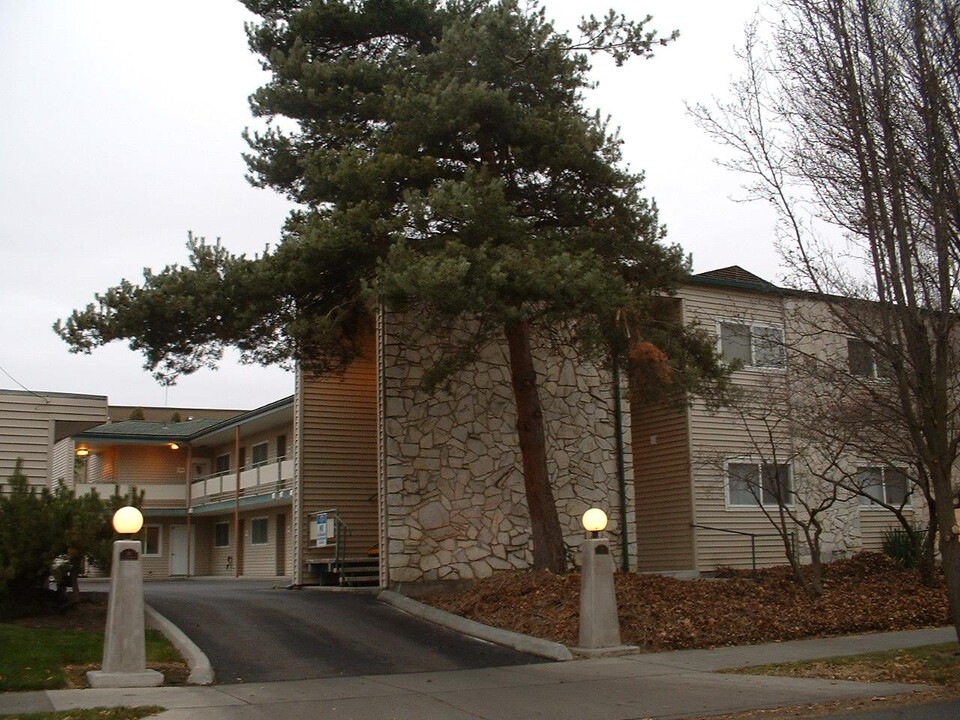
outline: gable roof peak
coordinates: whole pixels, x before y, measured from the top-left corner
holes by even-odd
[[[778,290],[778,286],[750,272],[738,265],[733,265],[692,275],[690,279],[695,282],[707,284],[729,285],[730,286],[769,291]]]

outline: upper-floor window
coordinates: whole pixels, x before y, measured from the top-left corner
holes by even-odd
[[[229,472],[230,457],[229,453],[217,455],[215,462],[215,474],[223,474]]]
[[[282,459],[286,457],[287,451],[287,441],[286,435],[279,435],[276,440],[277,458]]]
[[[258,467],[266,464],[268,456],[268,443],[266,442],[265,442],[252,446],[251,453],[253,467]]]
[[[867,507],[875,505],[880,502],[897,507],[904,506],[909,493],[909,486],[906,474],[901,468],[890,466],[873,466],[861,468],[857,473],[857,485],[864,494],[859,497],[860,505]]]
[[[728,462],[726,466],[727,476],[728,502],[729,506],[748,507],[773,506],[781,505],[788,506],[793,505],[792,475],[790,465],[782,463],[778,464],[758,461],[738,460]]]
[[[871,378],[884,378],[892,376],[889,365],[881,360],[867,342],[859,338],[847,338],[848,368],[852,375]]]
[[[745,367],[782,368],[785,363],[783,328],[778,326],[745,323],[732,321],[720,321],[717,326],[722,360],[726,363],[731,364],[738,361]]]

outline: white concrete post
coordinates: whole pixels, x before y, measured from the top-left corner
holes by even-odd
[[[606,514],[596,509],[591,509],[584,514],[583,525],[592,535],[581,544],[581,579],[579,647],[573,649],[575,653],[587,656],[622,654],[635,651],[638,647],[621,645],[617,605],[614,584],[614,563],[608,539],[599,535],[606,526]]]
[[[86,673],[93,688],[151,687],[161,685],[164,677],[160,672],[146,669],[144,627],[144,607],[141,550],[141,542],[137,540],[117,540],[114,544],[102,669]]]

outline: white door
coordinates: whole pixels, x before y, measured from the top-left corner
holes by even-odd
[[[194,556],[195,544],[191,541],[190,548],[189,566],[188,567],[187,538],[187,529],[185,525],[176,525],[170,527],[170,575],[192,575],[194,570]]]

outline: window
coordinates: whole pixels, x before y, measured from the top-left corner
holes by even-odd
[[[214,524],[214,546],[219,548],[228,547],[230,543],[230,522],[222,522]]]
[[[263,442],[252,447],[252,467],[258,467],[266,464],[268,455],[268,442]]]
[[[245,447],[239,448],[238,461],[238,468],[242,471],[245,467],[246,460],[245,459],[246,455],[245,454]]]
[[[788,506],[793,504],[792,477],[789,464],[778,464],[749,461],[732,461],[727,464],[728,505],[735,507],[752,507],[784,505]]]
[[[145,525],[143,533],[143,555],[155,557],[162,555],[161,532],[161,526],[157,525]]]
[[[848,368],[852,375],[871,378],[889,378],[892,374],[890,367],[879,358],[866,341],[858,338],[847,338]]]
[[[860,505],[864,507],[876,506],[879,501],[893,506],[899,507],[905,504],[909,495],[908,482],[906,474],[902,469],[890,466],[884,467],[874,467],[862,468],[857,475],[857,484],[866,494],[859,497]]]
[[[729,321],[722,321],[717,324],[722,360],[729,364],[739,361],[745,367],[783,368],[785,363],[783,339],[783,328],[772,326],[740,323]]]
[[[276,442],[276,447],[277,451],[276,454],[278,459],[285,459],[287,451],[286,444],[286,435],[278,435]]]
[[[230,459],[229,453],[226,454],[218,455],[215,461],[215,474],[224,474],[229,471]]]
[[[251,523],[251,545],[266,545],[268,542],[268,518],[254,518]]]

